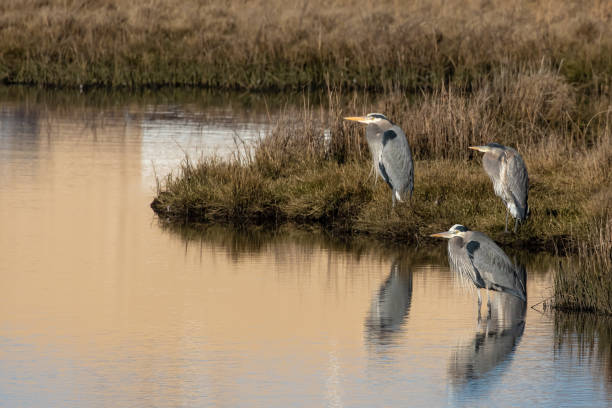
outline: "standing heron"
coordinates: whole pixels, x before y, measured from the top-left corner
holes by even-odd
[[[374,171],[392,188],[392,202],[394,207],[397,200],[401,202],[405,194],[409,193],[411,199],[414,186],[413,184],[414,170],[411,152],[406,136],[402,129],[380,113],[372,113],[361,117],[346,117],[345,120],[355,121],[369,125],[366,129],[366,138],[372,157]]]
[[[495,194],[501,198],[507,208],[505,230],[507,233],[508,212],[515,218],[515,223],[514,232],[516,232],[519,221],[524,221],[527,217],[529,213],[529,209],[527,201],[528,197],[528,176],[525,164],[521,156],[515,149],[495,143],[489,143],[488,145],[480,146],[471,146],[470,149],[476,150],[485,153],[483,157],[483,167],[493,183]]]
[[[432,234],[431,237],[437,237],[449,239],[448,246],[448,257],[451,268],[465,282],[471,282],[478,289],[483,288],[487,289],[487,305],[490,312],[490,304],[489,291],[497,291],[512,295],[526,302],[526,274],[524,268],[517,268],[499,246],[485,234],[475,231],[471,231],[463,225],[455,224],[448,231]],[[480,292],[478,292],[478,305],[480,311],[481,301]]]

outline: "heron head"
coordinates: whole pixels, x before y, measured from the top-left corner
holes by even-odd
[[[504,150],[504,146],[500,144],[496,143],[490,143],[486,145],[476,146],[470,146],[469,149],[476,150],[484,153]]]
[[[442,232],[429,235],[431,236],[429,237],[438,237],[443,238],[450,239],[457,236],[463,236],[464,233],[468,231],[468,228],[464,226],[459,224],[455,224],[447,231]]]
[[[380,126],[382,124],[390,124],[391,122],[387,117],[380,113],[370,113],[365,116],[350,117],[346,117],[343,119],[351,121],[355,121],[366,124],[375,124]]]

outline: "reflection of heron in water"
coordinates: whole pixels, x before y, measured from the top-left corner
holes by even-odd
[[[491,304],[491,315],[485,322],[480,322],[473,338],[467,342],[459,345],[450,358],[448,368],[449,377],[453,385],[468,385],[487,388],[491,383],[492,378],[486,374],[497,367],[505,368],[502,363],[510,361],[523,333],[525,325],[524,320],[526,312],[527,303],[516,297],[506,293],[500,293]],[[472,386],[469,392],[475,392]]]
[[[370,310],[365,322],[365,327],[367,335],[368,341],[372,343],[385,344],[391,341],[392,337],[401,330],[401,327],[410,309],[412,293],[412,273],[408,266],[397,260],[392,264],[390,273],[372,300]]]

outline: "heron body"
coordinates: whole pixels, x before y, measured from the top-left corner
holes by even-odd
[[[402,202],[407,194],[411,198],[414,186],[414,170],[411,152],[406,136],[400,127],[394,124],[382,114],[376,113],[371,113],[363,117],[348,117],[344,119],[367,124],[366,138],[372,157],[374,172],[388,184],[392,191],[392,202],[394,207],[397,200]]]
[[[472,231],[461,225],[456,224],[447,231],[431,235],[433,237],[439,237],[449,239],[448,246],[448,256],[451,269],[459,275],[464,282],[471,283],[477,288],[484,288],[488,290],[506,293],[526,301],[526,289],[525,285],[526,277],[524,269],[516,267],[500,247],[486,235],[480,232]]]
[[[483,157],[483,167],[493,183],[495,194],[502,199],[507,209],[505,229],[507,232],[508,212],[515,218],[515,224],[514,231],[516,232],[519,222],[524,221],[528,217],[529,209],[527,201],[528,197],[528,188],[529,184],[527,170],[524,162],[521,156],[515,149],[495,143],[491,143],[483,146],[472,146],[471,149],[480,151],[485,153]]]

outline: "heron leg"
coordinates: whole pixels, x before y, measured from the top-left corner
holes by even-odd
[[[517,231],[519,220],[520,219],[516,218],[515,223],[514,229],[514,233],[518,232]]]
[[[376,166],[372,165],[371,169],[368,175],[368,181],[372,176],[373,174],[374,178],[374,185],[376,185],[377,181],[377,176],[376,172],[375,167]]]
[[[487,319],[490,319],[491,317],[491,307],[490,296],[490,292],[491,291],[487,290]]]
[[[476,288],[478,297],[477,301],[478,305],[477,312],[477,320],[479,324],[481,321],[481,306],[482,302],[480,292],[480,290]]]
[[[506,232],[508,232],[508,219],[509,211],[507,208],[506,216],[505,231]]]

